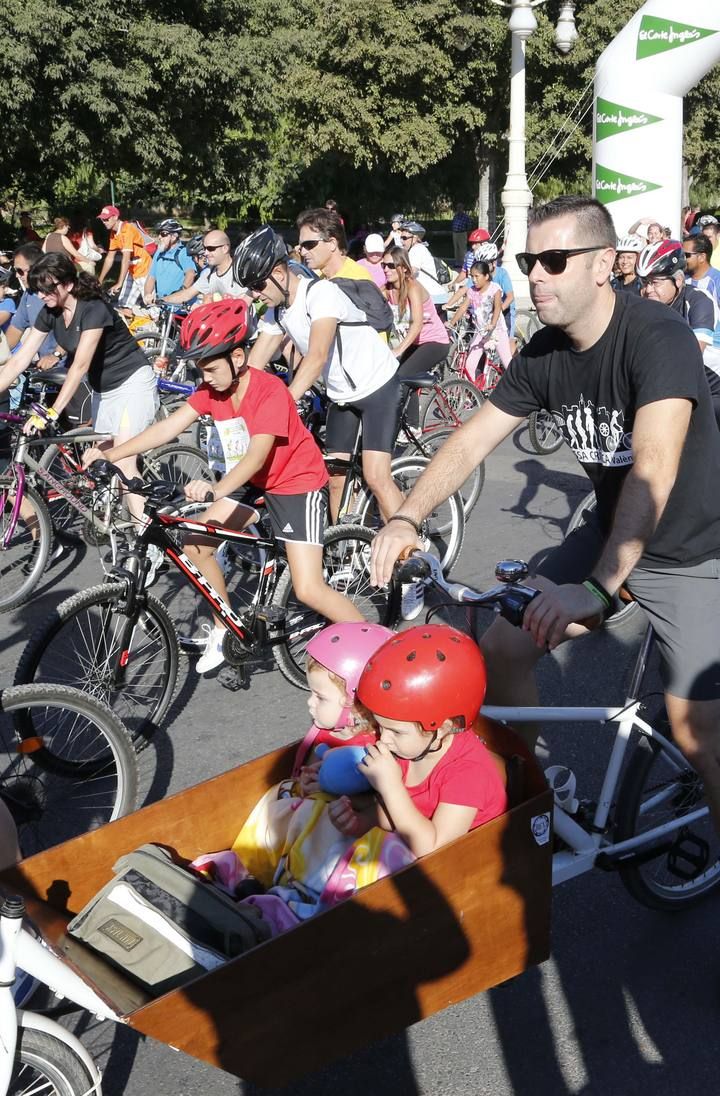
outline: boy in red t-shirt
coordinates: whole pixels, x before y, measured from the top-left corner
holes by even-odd
[[[212,415],[222,443],[227,472],[212,489],[215,501],[203,514],[203,521],[240,529],[258,518],[257,512],[236,497],[248,483],[262,490],[275,537],[284,542],[295,592],[303,602],[332,622],[364,619],[348,598],[327,586],[322,573],[322,546],[326,521],[328,476],[320,450],[300,420],[292,397],[281,379],[248,367],[246,345],[250,331],[248,304],[243,298],[229,298],[194,309],[183,323],[180,340],[184,358],[194,360],[202,372],[203,382],[182,408],[129,441],[108,451],[88,450],[84,456],[85,467],[100,457],[112,462],[161,446],[184,433],[202,415]],[[228,600],[223,572],[215,556],[217,544],[204,544],[200,538],[185,549],[223,600]],[[216,616],[206,646],[195,668],[204,674],[223,663],[222,644],[226,628]],[[185,485],[185,495],[192,501],[202,502],[211,488],[205,480],[195,480]]]

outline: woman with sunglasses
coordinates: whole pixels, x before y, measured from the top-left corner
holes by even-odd
[[[415,276],[407,252],[401,247],[391,247],[384,252],[381,265],[386,278],[385,295],[393,311],[395,337],[391,341],[392,352],[401,363],[398,373],[399,378],[426,373],[447,358],[449,346],[449,336],[428,292]],[[413,392],[410,398],[407,411],[411,425],[419,426],[419,400],[417,392]]]
[[[59,357],[68,356],[69,365],[66,378],[51,407],[29,419],[25,429],[29,432],[44,430],[48,421],[55,421],[70,402],[86,376],[92,391],[92,428],[111,438],[106,444],[116,445],[140,433],[154,420],[158,404],[155,376],[145,356],[118,314],[109,303],[97,279],[77,269],[68,255],[57,253],[46,255],[31,267],[28,277],[29,290],[40,297],[44,304],[22,346],[0,372],[0,392],[6,391],[30,364],[50,332],[64,353],[56,352]],[[137,475],[136,458],[131,457],[118,464],[127,477]],[[137,518],[142,515],[142,500],[130,495],[127,504]]]

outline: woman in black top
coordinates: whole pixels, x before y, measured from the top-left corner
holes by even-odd
[[[77,270],[68,256],[57,252],[43,256],[31,269],[28,278],[29,288],[43,300],[44,306],[21,348],[0,371],[0,393],[9,387],[34,359],[48,332],[52,332],[58,344],[57,356],[68,358],[67,376],[52,406],[47,409],[47,418],[54,421],[68,404],[85,376],[92,390],[92,417],[94,430],[110,435],[106,447],[120,444],[144,430],[154,419],[158,403],[155,377],[147,360],[120,317],[108,302],[97,279]],[[117,462],[128,477],[138,474],[135,457]],[[42,430],[45,424],[40,416],[33,416],[28,425],[31,430]],[[137,516],[142,512],[138,500],[132,500]]]

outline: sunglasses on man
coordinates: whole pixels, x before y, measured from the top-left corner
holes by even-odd
[[[606,245],[596,245],[588,247],[565,249],[550,249],[537,253],[522,252],[515,255],[519,268],[524,275],[529,275],[537,263],[550,275],[559,275],[566,270],[568,258],[576,255],[583,254],[605,249]]]
[[[227,245],[204,245],[204,252],[213,252]]]
[[[313,250],[320,242],[329,242],[323,238],[317,238],[315,239],[307,239],[299,242],[298,247],[300,250],[309,251]]]

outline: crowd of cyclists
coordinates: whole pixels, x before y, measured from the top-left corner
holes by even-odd
[[[296,404],[315,383],[327,392],[326,454],[348,458],[361,430],[363,474],[384,523],[373,544],[372,580],[387,584],[399,554],[425,544],[423,520],[529,413],[542,408],[555,414],[565,439],[593,482],[597,499],[595,517],[547,556],[535,580],[542,594],[531,604],[521,631],[500,620],[482,638],[492,703],[534,703],[533,668],[541,654],[605,615],[618,588],[625,585],[646,611],[659,637],[668,712],[676,739],[703,776],[716,819],[720,821],[720,785],[713,742],[720,705],[720,674],[716,664],[720,511],[714,486],[720,458],[720,272],[717,218],[709,214],[690,224],[679,241],[655,223],[637,224],[620,239],[605,207],[591,199],[567,197],[533,210],[526,251],[517,257],[543,328],[523,347],[515,340],[515,297],[497,247],[483,228],[469,233],[469,250],[454,277],[432,254],[422,224],[394,216],[390,233],[368,233],[358,262],[350,257],[344,223],[336,208],[310,209],[297,218],[297,243],[292,249],[270,224],[251,232],[233,249],[227,233],[215,228],[191,239],[175,217],[159,223],[151,256],[148,234],[110,205],[99,211],[110,240],[97,278],[60,217],[44,242],[25,240],[12,253],[11,266],[22,293],[5,324],[0,400],[9,401],[30,364],[67,367],[55,400],[30,418],[25,430],[42,432],[90,388],[92,425],[109,440],[86,454],[86,465],[103,454],[131,477],[139,454],[184,432],[200,415],[213,417],[223,449],[224,473],[213,486],[194,480],[185,487],[190,501],[212,501],[204,517],[238,529],[257,519],[252,492],[262,492],[275,536],[285,547],[297,594],[333,623],[358,619],[357,607],[323,581],[322,544],[325,527],[336,519],[343,477],[329,474],[316,443],[298,416]],[[406,499],[390,470],[404,393],[402,380],[441,366],[449,352],[452,329],[469,318],[474,334],[471,375],[492,345],[505,374],[481,409],[451,436]],[[181,354],[200,371],[201,383],[182,409],[158,422],[156,376],[126,321],[160,301],[189,312],[181,327]],[[221,561],[199,535],[191,549],[201,573],[226,597]],[[223,663],[223,624],[215,620],[197,668],[203,674]],[[403,589],[403,617],[412,620],[422,609],[422,591],[410,583]],[[266,370],[280,356],[289,364],[287,384]],[[143,500],[131,497],[128,504],[139,522]],[[119,256],[119,266],[108,290],[103,285]]]

